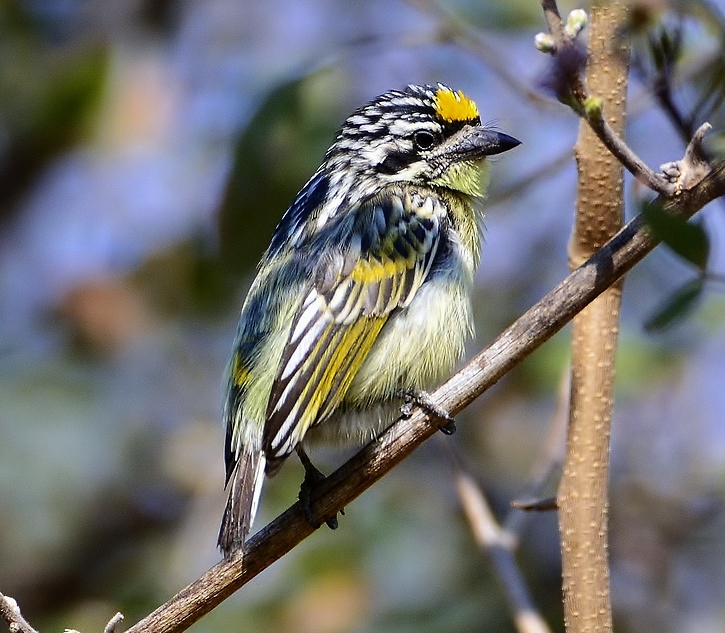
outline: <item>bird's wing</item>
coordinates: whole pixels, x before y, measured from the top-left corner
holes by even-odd
[[[321,263],[311,287],[295,317],[270,395],[263,438],[263,446],[268,459],[283,458],[293,450],[311,426],[325,420],[338,406],[390,315],[409,304],[428,275],[441,240],[445,211],[441,203],[425,195],[389,192],[371,199],[356,212],[358,220],[352,236],[336,253]]]

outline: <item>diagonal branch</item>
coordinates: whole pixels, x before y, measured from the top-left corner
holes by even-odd
[[[514,535],[506,531],[497,521],[485,496],[473,478],[463,467],[453,451],[451,451],[451,461],[454,471],[454,477],[460,500],[477,544],[481,550],[487,554],[502,586],[511,610],[516,628],[519,633],[552,633],[536,607],[515,558],[517,543]]]
[[[638,215],[595,254],[528,311],[443,385],[431,394],[435,403],[456,415],[569,322],[576,314],[635,265],[658,244]],[[299,504],[295,504],[248,541],[246,555],[216,565],[154,612],[129,629],[128,633],[177,633],[186,629],[311,534],[314,530],[304,517]],[[330,516],[349,504],[438,431],[437,423],[429,421],[423,410],[416,409],[409,418],[399,420],[376,441],[366,446],[325,480],[312,498],[313,514],[317,517]],[[687,219],[714,198],[725,194],[725,167],[720,166],[691,189],[685,190],[671,202],[664,201],[669,210]]]

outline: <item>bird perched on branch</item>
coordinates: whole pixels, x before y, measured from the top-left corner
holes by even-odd
[[[243,547],[257,508],[265,473],[272,476],[291,453],[297,450],[306,471],[300,497],[309,520],[309,490],[322,476],[308,459],[303,446],[318,441],[350,443],[369,441],[396,419],[405,400],[422,404],[444,419],[451,419],[428,399],[424,390],[447,377],[462,356],[466,339],[472,335],[470,295],[481,247],[477,199],[483,195],[485,158],[516,147],[520,141],[482,124],[476,104],[462,93],[440,85],[411,85],[401,91],[389,91],[353,113],[345,122],[319,168],[299,193],[278,224],[243,306],[227,374],[225,464],[229,494],[217,543],[227,559]]]

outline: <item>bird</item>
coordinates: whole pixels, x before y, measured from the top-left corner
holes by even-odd
[[[520,141],[482,122],[476,103],[462,92],[440,83],[410,86],[382,94],[351,114],[344,122],[318,168],[280,219],[243,304],[225,377],[224,423],[227,500],[217,542],[226,560],[242,551],[256,513],[265,476],[273,476],[293,451],[298,453],[306,472],[299,496],[310,522],[309,491],[323,477],[307,456],[309,445],[362,443],[374,439],[397,419],[406,403],[420,403],[446,422],[442,430],[453,431],[452,419],[432,403],[425,390],[446,378],[463,357],[465,343],[473,334],[471,293],[480,258],[482,217],[480,201],[486,188],[487,158],[519,146]],[[336,516],[324,520],[335,528]]]

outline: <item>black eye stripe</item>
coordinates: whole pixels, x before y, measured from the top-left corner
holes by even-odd
[[[390,175],[397,173],[409,165],[414,160],[414,156],[407,152],[391,151],[383,161],[376,166],[376,170],[380,173]]]

